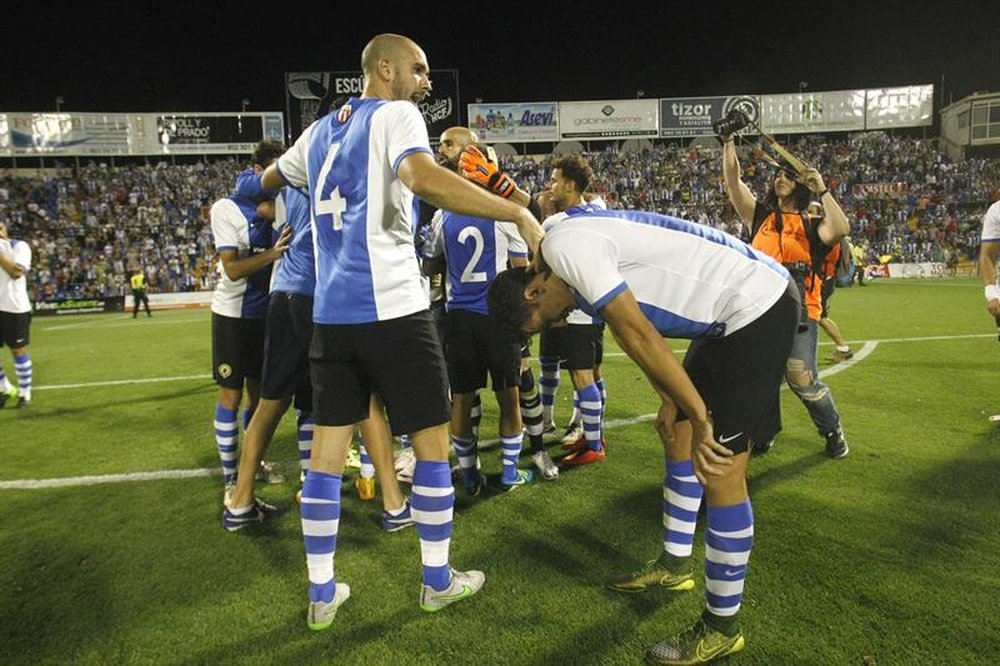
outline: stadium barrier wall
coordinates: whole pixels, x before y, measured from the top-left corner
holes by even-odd
[[[150,310],[162,310],[210,307],[212,299],[212,291],[201,291],[199,292],[159,293],[149,294]],[[134,300],[130,294],[127,298],[127,306],[130,313],[134,307]]]
[[[104,313],[120,313],[124,311],[125,296],[115,296],[117,297],[95,298],[55,299],[38,301],[33,304],[33,316],[51,316],[75,314]]]

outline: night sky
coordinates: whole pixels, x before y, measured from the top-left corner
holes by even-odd
[[[808,92],[932,83],[945,103],[977,90],[1000,91],[1000,8],[996,0],[940,2],[729,2],[700,0],[602,3],[589,12],[584,3],[444,2],[288,3],[210,2],[55,3],[36,0],[7,6],[0,111],[54,111],[56,95],[64,98],[63,111],[238,111],[242,98],[250,99],[249,111],[285,110],[284,75],[286,71],[358,70],[360,51],[373,34],[398,31],[423,45],[432,70],[458,69],[462,105],[481,99],[487,102],[582,100],[634,98],[641,89],[647,98],[742,93],[791,93],[804,81]]]

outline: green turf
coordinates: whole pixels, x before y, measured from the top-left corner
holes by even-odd
[[[610,428],[608,460],[508,494],[492,491],[476,502],[458,494],[451,559],[456,566],[483,568],[488,578],[482,594],[437,614],[419,611],[419,548],[415,532],[381,533],[378,502],[361,502],[346,484],[337,558],[337,576],[352,585],[352,595],[329,632],[312,633],[305,628],[306,570],[296,511],[271,524],[230,535],[220,527],[221,484],[219,476],[36,489],[0,489],[0,664],[170,664],[627,664],[640,662],[646,646],[685,627],[702,608],[702,524],[696,540],[696,591],[621,595],[602,587],[608,576],[636,568],[659,551],[663,465],[660,444],[648,421]],[[748,647],[729,664],[995,664],[1000,625],[995,611],[1000,567],[1000,428],[985,417],[1000,410],[996,387],[1000,346],[976,280],[883,281],[836,291],[831,313],[858,352],[865,342],[878,343],[866,358],[827,379],[842,414],[852,453],[843,461],[830,461],[801,404],[783,391],[784,429],[771,453],[751,461],[749,479],[757,529],[742,616]],[[0,481],[219,467],[211,428],[215,394],[210,373],[209,315],[204,311],[174,311],[139,320],[113,315],[34,319],[32,335],[36,390],[29,410],[0,410]],[[657,402],[641,374],[608,337],[604,369],[609,395],[608,421],[629,421],[656,411]],[[297,453],[292,418],[284,419],[269,455],[292,477]],[[297,482],[259,488],[264,498],[288,505]],[[486,395],[483,437],[496,431],[496,407]],[[499,472],[499,452],[493,447],[482,455],[487,473]],[[570,412],[565,387],[556,414],[561,422]],[[825,336],[819,352],[826,370],[832,348]],[[145,383],[94,385],[155,378]]]

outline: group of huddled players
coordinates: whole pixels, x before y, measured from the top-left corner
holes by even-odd
[[[334,573],[345,466],[357,431],[361,430],[367,472],[354,483],[362,497],[374,497],[374,473],[383,492],[383,528],[390,532],[414,525],[421,545],[422,585],[419,606],[430,613],[476,594],[486,581],[482,571],[453,569],[450,558],[455,488],[450,452],[457,458],[457,480],[474,497],[487,485],[479,466],[475,415],[488,375],[498,403],[502,490],[518,489],[532,481],[533,472],[518,465],[527,432],[535,472],[545,480],[559,476],[541,438],[549,428],[555,381],[562,361],[573,379],[580,429],[565,438],[568,451],[562,465],[585,465],[606,457],[606,442],[601,430],[606,397],[600,370],[604,328],[641,369],[662,401],[655,426],[665,446],[663,551],[643,569],[609,581],[610,588],[628,593],[659,585],[676,591],[696,587],[691,563],[699,507],[706,500],[705,608],[701,618],[679,635],[654,644],[645,655],[652,664],[702,663],[744,648],[738,618],[754,526],[744,473],[753,446],[768,442],[780,430],[779,389],[802,321],[803,297],[793,277],[779,261],[729,234],[685,220],[642,211],[608,211],[599,198],[587,195],[591,168],[577,156],[555,161],[546,190],[529,195],[500,170],[469,128],[453,127],[441,135],[438,156],[432,152],[418,102],[430,92],[429,66],[423,50],[408,38],[393,33],[374,36],[360,58],[365,77],[365,91],[309,126],[289,149],[263,142],[254,155],[254,166],[238,176],[234,194],[212,205],[212,226],[222,274],[213,300],[213,372],[219,387],[214,426],[226,484],[222,524],[233,532],[281,511],[253,496],[254,479],[274,472],[261,461],[272,434],[293,401],[298,414],[300,453],[306,471],[298,498],[309,579],[307,623],[312,631],[329,628],[351,588]],[[752,196],[733,202],[741,216],[749,206],[756,231],[780,234],[801,211],[789,193],[803,186],[821,200],[829,194],[816,170],[776,177],[777,200],[757,210]],[[809,223],[817,240],[830,245],[847,233],[835,211],[825,219]],[[692,340],[682,366],[664,341],[665,336]],[[395,462],[412,459],[408,498],[400,490]],[[839,423],[826,442],[833,458],[847,453]],[[436,210],[425,233],[416,234],[419,204]],[[238,455],[238,412],[246,390],[245,437]],[[541,375],[536,383],[529,342],[537,332]],[[394,437],[406,436],[410,450],[394,462]],[[831,452],[831,441],[843,442],[841,455]]]

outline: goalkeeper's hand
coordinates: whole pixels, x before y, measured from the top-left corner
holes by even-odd
[[[496,164],[489,161],[484,153],[477,146],[470,144],[464,149],[459,158],[459,169],[464,177],[478,183],[504,198],[509,198],[516,190],[516,184],[505,174],[500,172]]]

